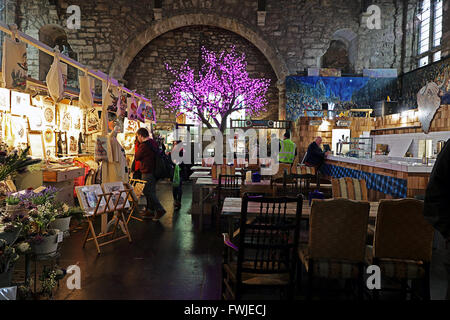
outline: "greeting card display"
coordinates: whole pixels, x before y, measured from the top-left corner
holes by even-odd
[[[100,195],[104,193],[100,185],[96,184],[97,185],[81,186],[77,186],[75,189],[80,205],[87,215],[92,215],[96,208],[100,198]],[[106,200],[102,197],[98,208],[97,213],[105,212],[106,206]]]
[[[11,101],[10,100],[10,89],[0,88],[0,111],[6,112],[10,112]]]
[[[109,183],[103,183],[102,186],[104,193],[111,193],[112,195],[110,199],[110,209],[115,208],[118,210],[130,207],[130,203],[127,199],[126,191],[121,193],[120,191],[124,191],[125,189],[123,182],[111,182]],[[117,202],[117,206],[116,208],[116,204]]]

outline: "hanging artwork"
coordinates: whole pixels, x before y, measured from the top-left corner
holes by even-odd
[[[127,115],[127,95],[121,92],[120,92],[118,101],[117,102],[117,116],[121,118],[125,118]]]
[[[156,118],[153,107],[151,102],[147,102],[146,105],[144,113],[144,118],[148,120],[150,120],[156,122]]]
[[[145,122],[145,118],[144,116],[146,108],[146,105],[144,101],[141,101],[139,104],[139,106],[137,112],[137,119],[142,122]]]
[[[22,144],[26,144],[27,142],[27,125],[26,120],[22,117],[12,116],[11,119],[11,127],[12,133],[14,137],[14,147],[18,147]]]
[[[80,131],[81,129],[82,114],[82,110],[80,108],[73,106],[67,108],[71,111],[70,112],[72,118],[71,129]]]
[[[43,140],[42,133],[35,134],[33,133],[29,133],[28,138],[31,151],[31,156],[41,158],[41,159],[45,158],[45,149]]]
[[[45,151],[47,157],[54,157],[56,152],[56,143],[55,134],[53,130],[48,128],[43,132],[44,147]]]
[[[73,155],[78,154],[78,140],[79,132],[72,131],[68,133],[68,153],[69,155]]]
[[[87,75],[80,75],[79,78],[80,89],[79,104],[80,107],[89,108],[93,107],[93,100],[92,87],[93,79]]]
[[[28,75],[27,56],[26,47],[25,43],[18,42],[5,36],[3,46],[2,72],[3,82],[6,88],[15,89],[26,90],[26,80]]]
[[[27,117],[28,117],[29,125],[30,130],[35,131],[42,131],[44,128],[44,121],[43,112],[42,108],[38,107],[34,107],[32,106],[28,108]]]
[[[101,130],[101,124],[97,108],[93,107],[94,108],[90,108],[87,110],[86,119],[86,130],[88,134],[90,134],[98,132]]]
[[[96,161],[107,161],[108,159],[107,153],[108,147],[108,142],[107,137],[103,137],[99,136],[100,137],[97,137],[95,148],[94,159]]]
[[[127,133],[135,134],[140,127],[140,123],[139,122],[134,120],[130,120],[127,118],[125,118],[124,123],[124,132]]]
[[[47,126],[55,126],[56,122],[55,111],[55,106],[53,105],[48,104],[44,104],[43,113],[44,121],[44,125]]]
[[[126,133],[124,134],[119,134],[118,133],[117,138],[119,142],[122,146],[125,152],[125,154],[130,155],[134,155],[135,153],[135,145],[136,137],[135,133]]]
[[[55,53],[54,60],[46,77],[46,80],[48,91],[54,102],[58,102],[63,98],[65,87],[63,75],[63,69],[62,65],[60,61],[59,53]]]
[[[6,112],[10,112],[10,90],[5,88],[0,88],[0,111]]]
[[[134,96],[127,99],[127,116],[129,120],[137,120],[137,112],[138,106]]]
[[[26,115],[26,109],[27,111],[31,104],[30,96],[29,94],[13,91],[11,93],[11,114],[21,116]]]
[[[60,130],[63,131],[68,131],[71,129],[72,125],[72,121],[71,106],[63,105],[60,104],[58,105],[60,118]]]

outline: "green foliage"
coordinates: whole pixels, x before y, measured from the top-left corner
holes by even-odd
[[[12,152],[6,155],[0,155],[0,181],[5,180],[8,176],[13,175],[19,172],[26,170],[28,166],[36,164],[42,161],[39,159],[31,159],[28,154],[30,147],[28,147],[22,151],[16,152]]]
[[[18,205],[20,201],[20,199],[16,197],[12,196],[8,196],[5,200],[8,205]]]

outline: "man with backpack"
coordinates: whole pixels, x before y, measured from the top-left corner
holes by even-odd
[[[135,160],[140,162],[140,170],[142,174],[142,180],[148,181],[143,191],[147,201],[147,209],[142,215],[143,218],[152,219],[157,222],[166,212],[156,195],[156,188],[157,178],[155,175],[155,165],[157,158],[158,146],[154,140],[150,138],[148,130],[144,128],[140,128],[137,132],[137,137],[139,145],[135,154]]]

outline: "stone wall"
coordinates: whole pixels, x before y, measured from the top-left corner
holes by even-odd
[[[375,0],[371,1],[347,0],[267,0],[265,24],[257,24],[257,0],[162,0],[161,21],[153,9],[154,1],[142,0],[99,0],[95,1],[81,0],[10,0],[7,20],[16,22],[21,30],[38,39],[40,27],[49,24],[61,25],[66,30],[69,44],[77,55],[80,62],[92,68],[101,70],[118,78],[123,78],[127,70],[141,50],[163,34],[181,27],[196,25],[206,25],[228,30],[248,40],[263,54],[272,67],[280,84],[284,83],[285,76],[303,73],[306,68],[321,66],[323,56],[333,40],[341,40],[347,45],[352,72],[361,73],[363,68],[397,68],[400,74],[416,67],[415,53],[416,41],[412,35],[415,27],[414,16],[418,0]],[[381,10],[381,30],[369,30],[362,17],[369,4],[377,4]],[[81,13],[81,30],[70,30],[66,28],[67,10],[68,5],[80,5]],[[443,54],[450,52],[450,28],[448,14],[444,13]],[[30,76],[39,77],[37,50],[30,47],[29,52]],[[280,85],[280,105],[282,105],[284,87]],[[449,11],[448,1],[444,1],[445,12]]]
[[[276,86],[277,78],[272,68],[261,52],[248,41],[234,33],[222,29],[203,26],[194,26],[182,28],[166,33],[149,43],[136,57],[125,74],[126,85],[131,88],[135,88],[153,101],[153,105],[156,107],[158,119],[168,121],[175,121],[175,114],[163,108],[163,103],[158,96],[158,92],[162,90],[168,90],[174,78],[165,68],[165,62],[177,69],[188,59],[190,66],[197,70],[199,65],[200,46],[202,45],[211,50],[219,52],[234,45],[237,52],[245,54],[248,64],[247,69],[251,77],[266,78],[272,80],[267,95],[268,100],[267,113],[261,114],[261,118],[278,120],[278,90]]]

